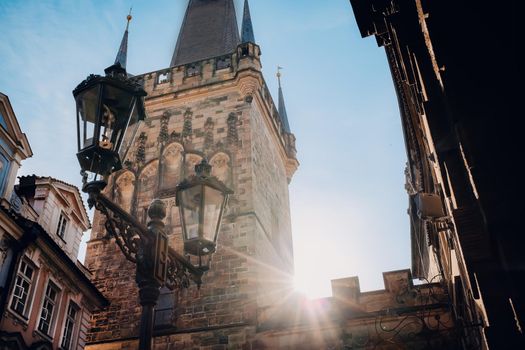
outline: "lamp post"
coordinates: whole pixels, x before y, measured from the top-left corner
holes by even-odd
[[[139,290],[139,298],[142,308],[139,343],[139,349],[151,350],[154,321],[154,308],[157,303],[161,287],[164,286],[172,290],[190,287],[190,280],[201,286],[203,273],[208,270],[211,256],[215,252],[222,216],[229,197],[233,192],[211,174],[211,167],[205,159],[195,167],[196,174],[180,183],[176,189],[176,199],[180,212],[185,252],[189,258],[184,257],[169,246],[169,242],[163,221],[166,215],[165,204],[158,199],[153,200],[148,209],[149,222],[146,227],[100,192],[107,186],[104,178],[121,169],[122,155],[127,151],[141,120],[146,119],[143,99],[146,94],[142,87],[128,78],[126,70],[117,63],[105,70],[106,76],[91,75],[79,85],[73,92],[77,107],[78,158],[83,177],[83,191],[88,194],[88,204],[90,208],[94,207],[106,217],[105,227],[127,259],[136,264],[136,280]],[[192,264],[191,256],[196,257],[197,265]],[[88,182],[88,174],[93,175],[92,179]]]

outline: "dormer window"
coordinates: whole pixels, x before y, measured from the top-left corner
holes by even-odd
[[[59,219],[57,228],[56,233],[60,238],[64,239],[66,231],[68,220],[63,212],[61,212]]]

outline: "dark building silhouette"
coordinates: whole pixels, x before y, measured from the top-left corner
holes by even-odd
[[[523,156],[519,140],[523,138],[518,126],[521,113],[517,108],[519,85],[515,84],[518,70],[515,51],[519,42],[517,36],[516,5],[510,1],[499,2],[400,0],[350,0],[362,37],[374,36],[379,46],[384,46],[398,98],[408,158],[407,185],[410,201],[409,209],[412,239],[412,269],[415,277],[430,278],[437,273],[448,290],[458,331],[465,349],[524,349],[525,293],[525,234],[520,219],[523,207],[521,181],[515,177]]]

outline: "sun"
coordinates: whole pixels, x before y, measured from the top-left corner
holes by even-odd
[[[295,273],[294,279],[294,290],[299,293],[303,295],[309,299],[317,299],[331,296],[331,291],[329,281],[325,275],[320,271],[304,271],[300,270]]]

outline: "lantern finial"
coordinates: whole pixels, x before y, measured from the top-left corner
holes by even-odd
[[[195,171],[197,176],[202,177],[208,177],[211,175],[211,171],[212,167],[205,158],[200,163],[195,166]]]

